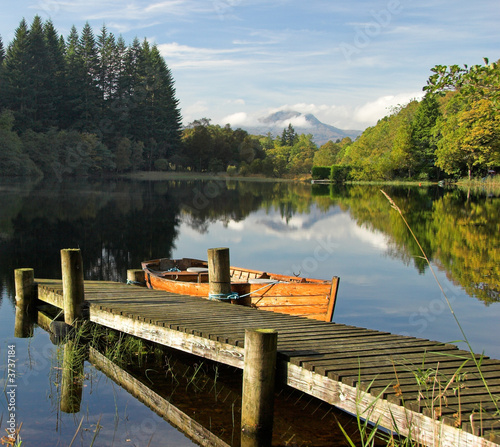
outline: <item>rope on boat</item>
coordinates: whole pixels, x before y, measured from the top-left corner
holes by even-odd
[[[230,292],[232,293],[224,294],[214,294],[210,293],[209,296],[209,300],[232,300],[241,298],[238,294],[237,292]]]

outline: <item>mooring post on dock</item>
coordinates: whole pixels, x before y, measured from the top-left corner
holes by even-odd
[[[62,278],[64,307],[64,318],[66,323],[70,325],[83,317],[84,290],[83,264],[80,249],[61,249],[61,256]]]
[[[241,428],[242,426],[241,441],[241,447],[260,447],[271,446],[273,425],[275,376],[278,333],[274,330],[260,329],[245,329],[245,336],[243,382]]]
[[[128,269],[127,272],[127,284],[135,285],[140,286],[146,286],[145,278],[145,274],[144,270],[140,269]]]
[[[31,268],[21,268],[15,270],[15,294],[16,292],[15,323],[14,336],[17,338],[28,338],[32,336],[34,327],[34,319],[33,317],[35,309],[36,291],[34,279],[34,270]]]
[[[21,268],[15,270],[15,282],[16,304],[22,308],[28,308],[32,307],[31,305],[36,297],[35,291],[34,274],[34,270],[31,268]]]
[[[220,297],[224,298],[231,294],[230,262],[229,253],[229,248],[212,248],[207,250],[208,256],[209,282],[209,297],[215,298]]]

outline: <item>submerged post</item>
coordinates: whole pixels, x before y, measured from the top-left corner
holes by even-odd
[[[77,320],[83,318],[84,290],[83,265],[80,249],[61,249],[61,256],[62,277],[63,289],[64,311],[65,322],[71,325]]]
[[[224,298],[231,294],[230,264],[229,257],[229,248],[213,248],[208,250],[209,287],[209,296],[215,298],[219,297]]]
[[[241,425],[242,429],[241,440],[242,447],[254,447],[271,446],[273,424],[274,402],[274,392],[278,333],[274,330],[258,329],[245,329],[245,338],[243,382]]]

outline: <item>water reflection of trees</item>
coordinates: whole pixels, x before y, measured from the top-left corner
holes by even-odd
[[[59,252],[61,248],[79,247],[83,253],[86,279],[125,280],[127,268],[137,268],[145,258],[170,255],[178,229],[179,204],[175,197],[167,192],[156,192],[156,184],[140,184],[106,181],[96,182],[78,181],[38,185],[27,195],[17,197],[13,195],[10,199],[19,201],[16,207],[11,207],[12,213],[2,218],[2,222],[6,227],[11,226],[11,230],[0,242],[1,248],[0,271],[3,277],[2,282],[12,287],[11,272],[16,268],[29,266],[34,268],[38,277],[60,277],[60,267]]]
[[[487,304],[500,301],[500,224],[499,219],[500,199],[481,195],[472,196],[459,190],[445,190],[441,188],[391,187],[383,187],[400,208],[427,255],[439,268],[445,271],[448,278],[465,289],[468,294],[482,300]],[[387,200],[380,192],[380,188],[363,186],[355,186],[339,191],[333,187],[329,189],[329,196],[349,212],[359,225],[367,226],[372,229],[382,231],[390,237],[390,255],[399,258],[407,263],[412,262],[417,270],[422,273],[428,268],[415,241],[398,213],[392,211]]]
[[[127,268],[138,268],[143,259],[170,256],[177,236],[180,220],[201,233],[208,231],[209,225],[214,222],[242,221],[254,211],[278,212],[286,223],[298,213],[309,214],[314,206],[325,212],[334,205],[349,213],[358,225],[380,231],[389,236],[389,255],[400,259],[422,273],[428,268],[398,212],[394,212],[378,187],[357,186],[313,185],[312,194],[310,185],[303,183],[234,181],[230,180],[202,181],[134,182],[122,181],[80,181],[0,186],[0,251],[0,269],[1,283],[13,288],[12,269],[20,267],[33,267],[38,277],[58,277],[60,273],[59,249],[80,246],[84,259],[87,278],[124,280]],[[459,191],[439,188],[391,187],[383,188],[397,203],[430,259],[446,272],[450,279],[460,285],[470,294],[488,303],[500,301],[499,199],[477,195],[471,196]]]

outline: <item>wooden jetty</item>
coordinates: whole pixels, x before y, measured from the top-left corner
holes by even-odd
[[[90,321],[182,351],[243,369],[245,330],[251,328],[272,329],[278,333],[277,354],[277,380],[353,414],[357,413],[373,423],[429,446],[500,446],[500,416],[498,410],[500,390],[500,361],[474,355],[449,344],[335,323],[330,323],[207,300],[108,281],[84,281],[84,297]],[[36,279],[38,299],[64,309],[63,285],[61,280]],[[482,365],[479,373],[474,357]]]

